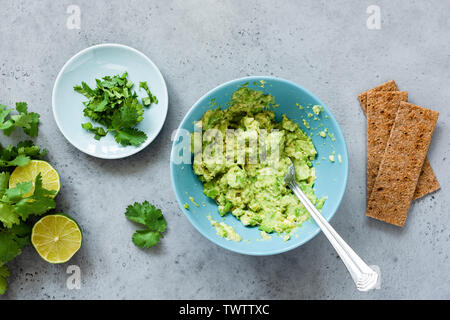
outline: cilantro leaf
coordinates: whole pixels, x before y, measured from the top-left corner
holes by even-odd
[[[29,163],[30,159],[38,159],[45,155],[47,151],[46,150],[42,150],[37,146],[36,146],[30,141],[23,141],[14,146],[10,145],[4,148],[0,145],[0,167],[8,167],[23,166]]]
[[[28,156],[22,155],[20,155],[13,159],[14,160],[8,161],[0,160],[0,167],[8,167],[23,166],[29,163],[30,159]]]
[[[8,107],[4,105],[0,105],[0,123],[4,124],[3,123],[5,122],[6,118],[10,113],[13,110],[9,109],[8,108]],[[2,127],[1,129],[3,129]]]
[[[38,197],[51,197],[55,195],[55,191],[51,190],[46,190],[48,189],[43,188],[42,177],[40,172],[36,177],[35,179],[34,188],[35,186],[34,192],[32,197],[33,197],[36,201]]]
[[[31,137],[37,136],[38,132],[38,127],[40,115],[36,113],[32,112],[28,112],[27,103],[23,102],[19,102],[15,104],[18,114],[10,115],[12,110],[7,107],[3,105],[0,105],[0,130],[3,130],[4,134],[8,136],[13,132],[16,127],[22,128],[25,133]],[[8,115],[11,116],[7,119]]]
[[[20,113],[26,113],[24,114],[28,113],[28,107],[26,102],[17,102],[16,105],[16,110]]]
[[[7,286],[8,284],[6,279],[8,278],[10,274],[9,270],[6,265],[1,265],[0,268],[0,294],[2,295],[6,292]]]
[[[24,221],[26,221],[30,215],[41,215],[50,210],[55,208],[56,204],[53,198],[51,196],[56,192],[44,189],[40,172],[36,177],[34,183],[34,190],[32,195],[25,197],[25,194],[31,190],[33,186],[33,182],[27,182],[19,183],[13,188],[3,190],[3,195],[0,199],[0,220],[6,228],[10,228],[20,223],[19,217]],[[0,186],[6,180],[6,176],[0,175]],[[9,173],[7,177],[9,178]]]
[[[31,159],[28,156],[21,154],[17,156],[17,157],[10,161],[4,162],[6,164],[3,166],[24,166],[29,163]]]
[[[32,229],[29,225],[24,222],[19,223],[21,224],[14,225],[11,229],[10,227],[9,232],[15,235],[15,241],[20,245],[18,246],[22,249],[31,244],[31,240],[30,238]]]
[[[4,264],[9,261],[13,259],[21,253],[21,247],[15,240],[15,236],[13,233],[6,231],[0,231],[0,264]]]
[[[15,211],[13,206],[9,204],[4,203],[0,203],[0,220],[6,228],[10,228],[15,224],[19,224],[20,220],[18,215]]]
[[[166,221],[162,214],[161,210],[156,208],[155,206],[146,201],[141,204],[136,202],[133,206],[128,206],[125,214],[128,219],[137,223],[145,225],[147,228],[161,232],[164,232],[166,229]]]
[[[10,229],[0,229],[0,266],[10,261],[20,254],[22,250],[31,243],[30,239],[31,231],[31,227],[26,224],[22,222],[22,223]]]
[[[160,233],[156,231],[144,230],[138,230],[133,234],[132,239],[133,243],[137,246],[141,248],[149,248],[155,245],[160,242],[161,235]]]
[[[112,116],[112,128],[119,130],[123,128],[129,128],[135,125],[138,121],[139,116],[138,110],[131,105],[126,105],[121,108],[115,111]]]
[[[56,208],[56,202],[50,197],[56,193],[53,191],[47,190],[43,188],[41,174],[39,173],[35,179],[34,186],[35,188],[32,196],[24,198],[18,201],[15,205],[15,212],[20,215],[24,222],[31,214],[37,215],[41,215],[52,209]]]
[[[0,198],[2,198],[5,192],[8,188],[8,186],[10,174],[9,172],[1,172],[0,175]]]
[[[13,188],[8,189],[4,192],[9,201],[14,202],[21,200],[23,196],[31,190],[33,186],[33,184],[30,180],[29,182],[25,182],[19,183]]]
[[[8,268],[4,265],[3,264],[0,268],[0,277],[4,277],[5,278],[9,276],[9,272]]]
[[[19,214],[24,222],[30,215],[34,215],[39,216],[56,207],[55,201],[50,198],[41,197],[37,199],[33,199],[30,201],[23,199],[15,205],[15,210],[17,214]]]
[[[157,244],[162,236],[161,233],[165,231],[167,227],[166,221],[160,209],[158,209],[147,201],[144,201],[142,204],[135,202],[134,205],[129,205],[126,210],[125,214],[126,218],[134,222],[144,225],[146,228],[142,230],[137,230],[133,235],[132,239],[134,244],[142,248],[149,248]]]
[[[24,127],[23,130],[28,136],[32,137],[36,137],[38,134],[38,127],[40,115],[36,113],[32,112],[27,114],[30,116],[30,117],[28,125],[25,129]],[[29,129],[28,127],[29,125]]]
[[[147,136],[144,132],[134,128],[125,128],[123,129],[115,132],[115,137],[114,135],[116,142],[117,142],[122,145],[125,146],[129,145],[138,146],[144,142],[147,138]]]
[[[42,150],[31,141],[29,140],[25,140],[27,141],[22,141],[18,143],[16,148],[19,155],[23,154],[24,155],[28,156],[33,159],[38,159],[44,156],[47,152],[46,148]]]

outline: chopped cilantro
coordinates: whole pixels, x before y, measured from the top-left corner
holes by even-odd
[[[132,145],[137,146],[141,145],[147,138],[146,134],[134,127],[143,120],[144,106],[148,107],[153,103],[158,103],[157,98],[151,93],[146,82],[140,82],[139,87],[144,89],[147,93],[148,97],[142,98],[142,104],[139,103],[137,94],[133,89],[134,84],[128,78],[128,73],[126,72],[121,75],[110,76],[106,76],[101,79],[96,79],[96,87],[94,90],[84,82],[74,87],[75,91],[85,96],[88,100],[83,103],[85,107],[83,111],[85,116],[90,118],[94,122],[102,126],[95,126],[90,122],[81,124],[82,128],[94,134],[94,139],[99,140],[110,132],[114,135],[116,142],[124,146]]]
[[[148,87],[148,86],[147,82],[140,82],[139,87],[144,89],[146,92],[148,96],[148,97],[143,98],[142,101],[144,105],[145,106],[149,106],[153,103],[156,104],[158,103],[158,99],[152,94]]]

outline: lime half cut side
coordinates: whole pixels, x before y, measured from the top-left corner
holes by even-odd
[[[74,254],[80,249],[82,241],[82,235],[81,230],[77,223],[71,218],[63,214],[55,214],[43,217],[35,224],[32,230],[31,241],[38,254],[46,261],[53,264],[66,262],[71,259]]]
[[[58,173],[48,162],[41,160],[31,160],[27,165],[20,167],[16,167],[12,173],[10,177],[9,184],[10,189],[11,188],[15,187],[17,183],[33,181],[33,185],[36,177],[40,172],[42,179],[42,184],[43,188],[51,191],[55,191],[55,195],[59,192],[61,185],[60,181],[60,177]],[[33,187],[25,196],[26,197],[31,196],[34,191],[34,184]]]

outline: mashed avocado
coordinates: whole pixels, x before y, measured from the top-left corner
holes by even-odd
[[[218,235],[228,240],[232,240],[238,242],[242,240],[241,236],[237,233],[235,232],[234,228],[228,225],[223,222],[218,222],[213,220],[211,216],[208,216],[208,218],[211,223],[211,225],[215,227]]]
[[[288,238],[293,229],[309,218],[309,214],[293,193],[284,184],[284,177],[290,164],[290,158],[295,165],[297,182],[308,197],[319,209],[323,206],[324,199],[317,199],[314,193],[315,170],[311,162],[318,154],[309,136],[300,129],[298,125],[283,115],[280,122],[276,122],[274,113],[269,109],[276,107],[274,97],[257,90],[252,90],[245,86],[234,91],[228,108],[222,109],[207,110],[200,121],[195,124],[197,128],[192,137],[194,157],[193,168],[204,187],[204,194],[217,202],[220,215],[232,214],[246,226],[254,226],[267,233],[275,232]],[[258,146],[249,141],[259,141]],[[229,134],[232,129],[233,135]]]

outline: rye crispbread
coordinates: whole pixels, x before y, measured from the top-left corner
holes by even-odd
[[[398,91],[398,88],[394,80],[389,81],[371,89],[358,95],[358,98],[360,102],[361,107],[365,113],[366,113],[367,106],[366,108],[367,101],[367,94],[372,92],[381,91]]]
[[[400,106],[398,110],[378,173],[373,189],[368,202],[366,215],[370,217],[403,227],[414,194],[421,170],[423,165],[437,120],[439,113],[428,109],[405,102],[400,102]]]
[[[417,199],[422,197],[439,189],[440,187],[439,183],[427,158],[423,166],[422,171],[420,175],[416,189],[413,199]],[[391,91],[397,91],[398,88],[394,80],[392,80],[387,82],[369,90],[358,95],[361,107],[365,114],[367,111],[367,95],[374,92]],[[367,202],[370,195],[368,188],[367,191]],[[366,184],[369,185],[369,182]]]
[[[366,189],[367,199],[369,199],[373,185],[377,176],[379,167],[385,151],[392,127],[394,123],[399,106],[400,106],[400,101],[408,102],[408,92],[404,91],[372,91],[367,94],[366,117],[367,115],[367,154],[366,177]]]
[[[431,193],[440,189],[440,185],[435,175],[428,158],[425,158],[421,173],[417,184],[414,196],[414,200],[421,198],[427,194]]]

